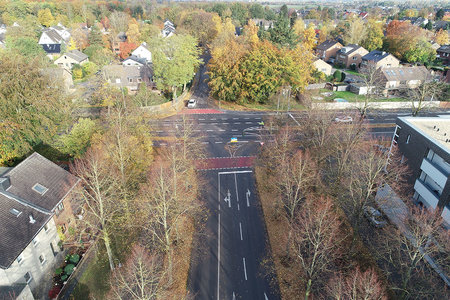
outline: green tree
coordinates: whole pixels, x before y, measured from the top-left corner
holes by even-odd
[[[416,43],[415,47],[413,47],[404,53],[404,57],[406,61],[410,62],[414,62],[427,63],[432,62],[436,56],[436,51],[432,46],[430,43],[425,40],[421,39]]]
[[[50,78],[40,70],[43,68],[39,59],[24,60],[22,56],[15,54],[3,54],[8,56],[0,58],[0,166],[24,155],[39,143],[49,143],[59,130],[65,126],[70,119],[70,102],[64,94],[62,88],[48,88],[54,86]]]
[[[89,35],[88,42],[89,40],[89,45],[93,46],[94,45],[98,45],[103,46],[103,39],[102,34],[97,26],[98,25],[94,25]]]
[[[270,37],[270,41],[282,47],[287,47],[294,48],[298,42],[298,38],[290,27],[290,22],[288,18],[284,17],[280,14],[280,15],[274,23],[274,28],[269,29]]]
[[[246,24],[249,17],[249,12],[247,7],[245,4],[238,2],[236,2],[232,4],[230,8],[232,13],[231,17],[239,23],[238,25],[242,26]]]
[[[97,72],[99,68],[98,67],[94,62],[90,61],[82,65],[82,68],[84,76],[90,76]]]
[[[173,95],[173,99],[175,99],[177,95],[177,89],[182,86],[186,86],[187,83],[193,79],[196,68],[200,65],[201,59],[199,58],[200,50],[197,46],[197,42],[195,38],[189,35],[178,34],[167,38],[160,38],[154,41],[152,46],[154,77],[157,84],[160,88],[172,91]]]
[[[15,37],[8,36],[6,39],[6,47],[11,53],[15,52],[20,54],[27,59],[32,59],[38,57],[44,58],[45,54],[43,48],[39,45],[35,39],[30,37],[19,37],[15,38]]]
[[[435,19],[438,20],[442,20],[443,16],[444,18],[445,12],[445,11],[441,8],[436,12]]]
[[[288,8],[286,4],[283,4],[280,9],[280,16],[284,18],[288,18]]]
[[[369,51],[372,51],[377,49],[381,49],[383,45],[383,41],[384,35],[383,33],[382,22],[380,22],[375,19],[369,19],[367,23],[367,34],[366,38],[362,41],[362,46]]]
[[[249,9],[250,17],[253,18],[260,19],[264,19],[265,17],[265,13],[264,8],[261,4],[257,3],[253,3],[255,4],[250,5]]]
[[[93,134],[98,130],[95,121],[88,118],[80,118],[77,123],[75,123],[70,132],[60,137],[60,147],[63,152],[68,154],[76,158],[80,158],[85,152],[90,145]]]

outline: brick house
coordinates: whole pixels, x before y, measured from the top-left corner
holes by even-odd
[[[346,46],[337,51],[336,57],[335,64],[339,64],[343,66],[345,68],[350,68],[353,66],[354,69],[358,68],[362,60],[363,56],[369,53],[366,49],[358,45],[354,44],[350,44]]]
[[[443,61],[443,64],[448,65],[450,64],[450,45],[442,45],[437,50],[436,49],[437,57]]]
[[[327,40],[316,47],[316,56],[326,62],[334,62],[335,59],[338,51],[343,47],[339,42],[331,40]]]

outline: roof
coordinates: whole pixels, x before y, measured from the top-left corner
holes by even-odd
[[[450,45],[443,45],[441,46],[436,50],[437,52],[450,53]]]
[[[340,44],[340,43],[336,41],[332,40],[327,40],[317,46],[316,49],[321,50],[327,50],[333,46],[337,44],[341,45]]]
[[[434,144],[441,148],[448,153],[450,153],[450,118],[434,117],[399,117],[399,119],[413,128]]]
[[[87,55],[77,50],[72,50],[66,53],[65,54],[65,55],[71,58],[80,63],[81,62],[87,59],[88,57]]]
[[[36,152],[35,152],[3,176],[10,178],[11,185],[6,191],[10,193],[49,211],[54,210],[59,203],[77,183],[79,179],[70,173]],[[38,183],[48,189],[45,193],[41,195],[32,188]]]
[[[415,67],[394,67],[384,68],[380,69],[380,71],[388,81],[400,81],[421,80],[426,80],[430,75],[426,67],[422,66],[417,66],[419,67],[413,66]]]
[[[339,50],[340,54],[348,56],[349,55],[359,49],[361,48],[365,49],[364,48],[358,45],[354,44],[350,44],[344,47]],[[343,50],[344,49],[346,50]]]
[[[134,55],[132,55],[128,57],[122,62],[124,62],[128,60],[132,60],[141,64],[145,65],[147,61],[145,58],[141,58]]]
[[[55,44],[59,44],[61,43],[63,39],[59,33],[55,30],[53,29],[44,30],[42,34],[46,34],[52,41]]]
[[[52,214],[39,211],[29,206],[19,202],[12,198],[7,196],[0,192],[0,221],[2,225],[0,228],[0,267],[5,269],[9,267],[20,254],[34,238],[44,225],[52,218]],[[20,212],[19,217],[10,212],[11,208]],[[33,223],[30,222],[30,215],[35,222]]]
[[[362,60],[372,61],[377,62],[385,58],[391,54],[387,52],[376,50],[374,50],[370,52],[362,57]]]

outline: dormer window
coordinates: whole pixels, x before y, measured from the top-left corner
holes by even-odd
[[[48,190],[49,189],[44,186],[38,183],[36,183],[32,188],[34,191],[42,195],[44,195]]]

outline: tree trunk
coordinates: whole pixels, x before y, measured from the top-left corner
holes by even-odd
[[[113,256],[110,244],[110,239],[109,235],[107,231],[104,231],[103,236],[104,234],[103,238],[107,253],[111,271],[114,270],[115,266],[114,265]]]
[[[177,91],[177,87],[175,86],[171,89],[173,89],[173,102],[174,104],[177,97],[176,93]]]
[[[309,298],[311,289],[312,281],[313,280],[309,279],[306,286],[305,296],[305,300],[308,300]]]

